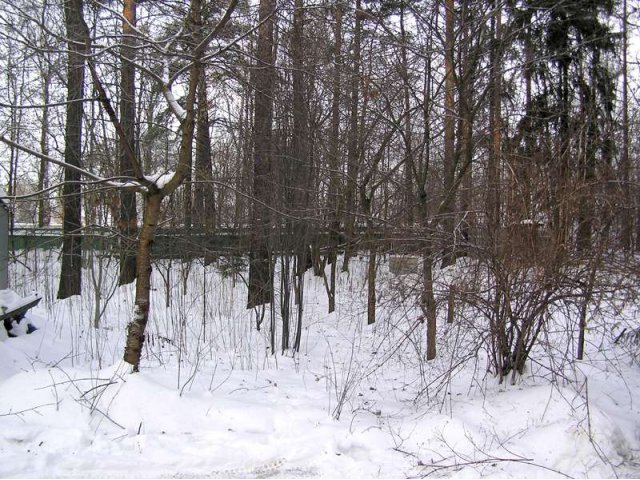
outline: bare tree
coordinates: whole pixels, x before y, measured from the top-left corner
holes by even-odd
[[[172,93],[169,89],[170,85],[165,85],[165,93],[181,123],[180,148],[175,170],[166,183],[157,180],[152,183],[145,181],[143,224],[139,235],[137,255],[137,276],[135,309],[133,318],[129,323],[124,358],[137,371],[139,367],[146,325],[149,317],[151,278],[151,248],[160,217],[160,209],[163,198],[177,189],[188,176],[194,135],[196,94],[202,73],[202,62],[208,45],[228,22],[237,5],[237,0],[231,0],[224,15],[210,31],[206,32],[202,23],[202,5],[200,0],[191,0],[188,19],[192,34],[193,49],[191,62],[188,68],[188,86],[184,109],[175,103]],[[138,164],[134,162],[134,169],[139,172],[137,176],[140,182],[145,179]]]

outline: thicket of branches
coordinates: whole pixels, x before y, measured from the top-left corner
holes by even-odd
[[[216,245],[216,234],[233,231],[249,261],[247,308],[256,308],[259,329],[266,314],[273,332],[276,317],[281,324],[281,349],[298,351],[304,319],[304,273],[310,268],[324,279],[331,312],[335,307],[336,277],[357,253],[368,255],[368,323],[375,323],[379,256],[390,254],[420,257],[420,283],[411,297],[422,309],[427,335],[426,359],[436,357],[437,318],[454,319],[453,309],[472,310],[486,320],[492,368],[502,378],[512,372],[522,373],[528,357],[556,307],[569,304],[576,307],[576,357],[582,357],[588,313],[602,292],[627,294],[616,272],[635,277],[634,255],[640,247],[637,98],[633,45],[638,4],[625,1],[492,0],[484,2],[391,0],[319,1],[297,0],[200,0],[164,1],[0,1],[0,48],[4,65],[1,140],[5,144],[3,170],[8,196],[15,199],[14,221],[46,225],[63,223],[64,237],[59,298],[80,294],[81,232],[94,225],[111,228],[120,249],[120,284],[136,281],[136,307],[130,322],[125,358],[137,371],[148,318],[152,246],[157,233],[170,230],[181,239],[182,254],[211,261],[224,252]],[[434,269],[450,267],[462,256],[473,260],[482,275],[447,285],[447,292],[434,289]],[[442,297],[448,298],[449,315],[439,314]]]

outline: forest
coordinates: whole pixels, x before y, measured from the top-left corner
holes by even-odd
[[[35,289],[44,299],[30,316],[38,330],[28,336],[0,341],[0,364],[22,365],[22,355],[41,360],[46,376],[32,362],[0,376],[0,425],[6,416],[10,431],[48,402],[21,408],[25,398],[6,387],[21,372],[35,369],[18,390],[49,381],[58,411],[61,387],[85,416],[98,444],[95,416],[130,438],[156,434],[123,405],[137,396],[154,405],[153,394],[174,403],[182,422],[197,424],[159,384],[178,394],[246,390],[271,426],[286,420],[253,397],[263,381],[295,385],[310,371],[331,401],[317,422],[329,432],[348,415],[354,421],[365,409],[378,429],[391,431],[395,461],[378,452],[382,470],[370,470],[357,463],[328,470],[267,451],[251,467],[223,469],[188,471],[174,464],[150,471],[149,476],[447,476],[463,470],[475,476],[637,476],[640,471],[640,413],[632,400],[640,384],[640,323],[637,316],[640,273],[640,101],[638,32],[640,3],[626,0],[0,0],[0,183],[10,215],[9,286],[4,302]],[[494,416],[519,424],[501,408],[511,403],[516,410],[538,411],[522,431],[568,413],[575,422],[556,429],[584,434],[573,461],[509,443],[520,434],[486,433]],[[416,428],[429,413],[461,422],[453,445],[443,431],[429,440],[403,439],[400,427],[367,397],[389,388]],[[47,462],[31,471],[7,436],[0,450],[10,452],[17,468],[0,467],[0,475],[46,475]],[[465,397],[482,419],[476,435],[466,431],[456,396]],[[364,436],[337,442],[338,457],[386,441]],[[85,467],[63,467],[52,475],[86,474]],[[239,418],[239,406],[224,398],[229,418]],[[103,464],[96,476],[125,473]],[[549,442],[555,430],[533,433]],[[107,408],[118,403],[122,422]],[[488,415],[484,402],[501,406]],[[164,458],[155,449],[148,462]]]

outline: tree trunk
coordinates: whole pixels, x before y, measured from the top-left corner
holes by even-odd
[[[403,84],[403,99],[405,115],[405,121],[403,126],[404,154],[404,193],[404,222],[408,227],[414,223],[415,195],[413,186],[414,180],[414,160],[412,136],[410,88],[409,67],[407,52],[407,46],[408,38],[405,27],[405,7],[403,3],[400,8],[401,56],[401,73]]]
[[[330,178],[329,189],[330,247],[329,251],[330,279],[328,297],[328,312],[332,313],[335,309],[337,261],[337,250],[339,239],[340,217],[339,213],[340,207],[339,196],[340,180],[339,176],[340,170],[339,147],[340,120],[342,54],[342,3],[337,0],[334,7],[335,11],[334,67],[332,91],[331,120],[331,129],[329,145],[329,171]]]
[[[215,230],[215,214],[216,210],[214,189],[211,183],[212,177],[212,161],[211,140],[209,128],[209,122],[206,78],[203,74],[198,87],[197,118],[197,127],[195,153],[195,177],[196,181],[194,197],[194,219],[196,227],[203,228],[208,236]]]
[[[253,165],[253,198],[251,216],[252,231],[249,264],[249,279],[247,308],[251,308],[271,302],[273,291],[273,279],[270,239],[271,214],[269,208],[273,187],[272,180],[272,141],[273,97],[275,77],[273,46],[275,0],[261,0],[259,10],[259,23],[257,46],[257,64],[253,80],[255,91]]]
[[[500,180],[502,137],[501,102],[501,85],[502,79],[501,60],[501,7],[496,0],[497,10],[492,18],[494,43],[491,52],[491,70],[490,109],[491,155],[489,161],[487,181],[487,219],[489,239],[487,244],[495,249],[500,222]]]
[[[64,157],[65,163],[76,166],[81,166],[82,142],[82,123],[84,104],[81,100],[84,96],[85,56],[86,52],[85,43],[88,33],[83,31],[85,26],[82,18],[83,0],[69,0],[64,6],[65,22],[69,41],[67,85],[67,96]],[[63,238],[61,272],[57,299],[63,299],[81,293],[82,266],[81,223],[81,197],[80,176],[77,171],[67,168],[64,173],[63,200]]]
[[[127,152],[135,150],[135,68],[134,64],[135,52],[135,43],[134,39],[136,22],[136,0],[124,0],[122,25],[121,68],[120,89],[120,121],[126,136],[119,139],[119,168],[121,176],[131,176],[135,173]],[[119,285],[127,284],[134,281],[136,274],[136,258],[134,248],[137,229],[136,192],[123,190],[120,194],[120,217],[119,228],[121,236],[121,246]]]
[[[362,26],[361,0],[355,0],[355,19],[353,43],[353,64],[351,76],[351,94],[347,152],[347,175],[344,207],[345,213],[345,229],[346,245],[342,271],[347,272],[350,258],[353,253],[353,248],[355,221],[357,206],[356,198],[357,192],[357,181],[360,157],[361,153],[359,147],[360,143],[359,139],[360,135],[359,117],[361,62],[361,48]]]
[[[462,184],[462,190],[460,196],[460,211],[462,215],[460,233],[462,245],[456,252],[456,257],[470,255],[472,229],[474,224],[473,201],[472,191],[473,187],[473,181],[471,164],[473,160],[473,119],[472,104],[474,96],[473,87],[473,71],[476,69],[472,66],[473,60],[469,51],[471,39],[470,26],[472,22],[469,5],[470,1],[465,1],[462,8],[461,19],[461,26],[463,38],[459,53],[459,87],[458,110],[459,119],[458,144],[458,162],[466,167]]]
[[[568,228],[568,212],[564,203],[570,170],[569,165],[570,138],[569,131],[570,102],[569,93],[569,61],[563,58],[558,61],[559,74],[557,86],[559,105],[559,122],[558,135],[555,143],[554,162],[550,172],[550,184],[552,208],[552,229],[555,251],[558,256],[563,256],[567,251]]]
[[[436,320],[437,316],[436,303],[433,289],[432,252],[429,240],[424,248],[423,255],[423,289],[421,303],[423,314],[426,320],[427,345],[426,360],[433,360],[436,356]]]
[[[281,294],[280,303],[280,311],[282,319],[282,354],[290,348],[290,317],[291,293],[290,269],[291,257],[288,255],[282,255],[280,258],[281,273],[280,274]],[[297,268],[294,264],[294,269]]]
[[[421,224],[424,231],[422,280],[421,304],[420,304],[427,327],[427,360],[433,360],[436,355],[436,321],[437,313],[435,297],[433,289],[433,255],[432,238],[434,233],[429,220],[428,195],[427,181],[431,159],[431,141],[430,118],[432,94],[432,72],[431,59],[427,57],[424,74],[424,84],[423,91],[424,95],[423,114],[424,133],[423,138],[424,149],[420,159],[420,169],[416,168],[416,178],[418,186],[418,194],[417,199]]]
[[[372,241],[369,251],[367,282],[367,324],[370,325],[375,323],[376,315],[376,276],[377,270],[376,266],[377,260],[377,246],[375,245],[375,241]]]
[[[163,196],[156,190],[144,195],[144,205],[143,222],[138,241],[136,261],[137,273],[134,315],[127,328],[127,336],[124,356],[124,360],[133,366],[133,372],[139,371],[140,358],[145,339],[145,331],[149,316],[150,302],[151,276],[152,269],[151,259],[153,240],[160,216],[160,209]]]
[[[600,135],[598,126],[596,96],[597,83],[598,53],[594,51],[593,56],[590,83],[583,79],[581,83],[584,91],[581,97],[581,108],[585,125],[583,146],[579,161],[579,176],[582,186],[578,210],[578,226],[576,234],[576,245],[578,252],[587,253],[591,251],[595,214],[595,197],[594,186],[596,171],[596,151],[600,145],[605,145]]]
[[[376,276],[377,248],[376,241],[374,237],[371,204],[372,206],[374,192],[372,190],[368,197],[363,187],[360,194],[363,213],[367,218],[367,230],[366,239],[369,246],[369,254],[367,276],[367,325],[375,324],[376,314]]]
[[[192,152],[189,152],[187,163],[186,175],[182,191],[183,209],[183,224],[186,230],[189,231],[193,225],[193,189],[192,182],[193,160],[193,156]]]
[[[622,247],[625,252],[630,253],[633,247],[633,212],[630,183],[631,179],[631,167],[629,153],[629,113],[628,100],[629,96],[628,87],[628,19],[627,0],[623,0],[623,17],[622,60],[622,141],[620,156],[620,163],[623,194],[623,205],[620,221],[622,228]],[[640,243],[636,237],[636,249],[639,249]],[[640,223],[636,217],[636,228],[640,228]]]
[[[53,75],[52,67],[45,66],[42,73],[43,87],[43,106],[42,121],[40,135],[40,150],[44,157],[49,155],[49,145],[48,141],[49,131],[49,115],[50,87]],[[48,187],[48,163],[43,157],[40,161],[38,177],[38,191],[41,192],[38,198],[38,226],[42,227],[49,224],[50,218],[48,195],[44,190]]]
[[[443,197],[447,197],[453,189],[456,168],[455,159],[455,110],[454,57],[454,0],[445,0],[445,95],[444,140],[444,174]],[[443,268],[453,264],[455,260],[454,230],[455,226],[454,209],[455,201],[446,202],[447,206],[442,213],[442,221],[445,233],[445,240],[442,264]]]
[[[304,219],[309,215],[308,210],[311,186],[311,172],[309,142],[309,124],[307,100],[305,94],[305,71],[304,32],[305,12],[303,0],[295,0],[291,41],[292,45],[291,52],[293,70],[292,74],[293,90],[293,168],[294,188],[293,192],[294,204],[294,238],[297,260],[296,265],[297,287],[298,293],[297,298],[298,320],[293,348],[297,353],[300,348],[304,302],[304,274],[311,260],[309,249],[311,224]]]

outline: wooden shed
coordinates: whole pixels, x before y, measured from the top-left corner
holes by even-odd
[[[4,190],[0,189],[0,290],[7,289],[8,287],[8,254],[9,214],[9,202]]]

